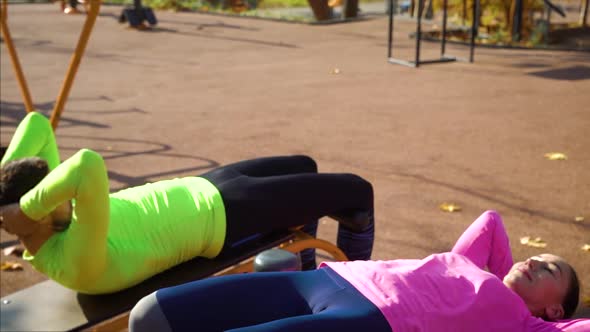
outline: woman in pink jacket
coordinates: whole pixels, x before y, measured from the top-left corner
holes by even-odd
[[[567,320],[575,311],[579,298],[579,283],[574,269],[560,257],[548,254],[534,256],[523,262],[513,263],[508,237],[500,217],[495,211],[486,211],[463,234],[450,252],[431,255],[423,259],[406,259],[386,261],[360,261],[324,263],[315,271],[257,273],[211,278],[157,291],[141,300],[132,311],[129,326],[131,332],[154,330],[163,331],[323,331],[407,332],[412,331],[506,331],[511,332],[538,331],[547,332],[568,331],[575,332],[590,331],[590,319]]]

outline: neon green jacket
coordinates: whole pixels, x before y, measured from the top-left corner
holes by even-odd
[[[74,208],[72,222],[66,231],[55,234],[45,242],[34,256],[25,250],[24,257],[39,271],[68,288],[84,293],[93,294],[110,293],[130,287],[160,272],[197,256],[212,258],[219,254],[225,237],[226,225],[225,210],[219,190],[205,178],[189,177],[163,181],[127,189],[109,195],[109,185],[105,164],[99,153],[86,149],[81,150],[61,164],[55,138],[49,122],[43,115],[32,112],[20,124],[1,164],[23,157],[38,156],[48,161],[51,171],[40,183],[21,198],[20,205],[23,212],[33,220],[40,220],[63,202],[71,200]]]

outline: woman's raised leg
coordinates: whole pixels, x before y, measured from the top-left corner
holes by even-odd
[[[358,219],[359,227],[351,227],[347,224],[340,224],[338,244],[350,259],[369,259],[372,250],[374,233],[373,206],[373,191],[370,183],[358,176],[351,174],[330,174],[305,173],[279,176],[259,177],[240,176],[223,183],[218,187],[223,197],[226,206],[227,226],[226,245],[255,234],[264,233],[277,229],[283,229],[311,223],[324,216],[337,215],[360,212],[366,215],[366,220]],[[354,217],[348,219],[354,221]]]

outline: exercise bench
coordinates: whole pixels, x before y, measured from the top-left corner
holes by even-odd
[[[230,274],[252,272],[256,255],[268,249],[277,247],[293,253],[306,249],[315,248],[325,251],[336,260],[348,260],[343,252],[330,242],[312,237],[296,229],[278,231],[256,238],[229,250],[214,259],[210,259],[198,257],[158,274],[135,286],[119,292],[103,295],[85,295],[66,288],[51,280],[45,281],[2,298],[0,302],[0,331],[106,331],[113,332],[127,330],[129,312],[140,299],[161,288],[174,286],[212,276]]]

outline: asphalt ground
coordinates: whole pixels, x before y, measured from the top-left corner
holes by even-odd
[[[387,63],[387,18],[381,15],[345,24],[311,25],[190,13],[156,12],[161,24],[153,31],[140,32],[126,28],[115,21],[121,7],[103,6],[56,134],[64,159],[82,148],[90,148],[105,155],[113,190],[167,178],[197,174],[234,161],[270,155],[307,154],[316,159],[322,172],[353,172],[371,181],[375,191],[377,233],[373,259],[419,258],[450,249],[463,230],[485,210],[496,209],[503,216],[516,261],[547,251],[563,256],[577,269],[586,299],[590,294],[590,252],[580,249],[590,242],[590,53],[515,49],[476,48],[474,63],[460,62],[426,65],[417,69]],[[60,15],[57,4],[10,5],[8,21],[37,109],[49,115],[85,16]],[[0,46],[0,140],[6,146],[25,112],[5,44]],[[25,263],[23,271],[1,272],[0,294],[4,296],[45,279]],[[407,35],[416,27],[411,20],[396,20],[393,55],[412,60],[415,44]],[[326,218],[321,225],[320,238],[335,239],[335,223]],[[438,58],[438,43],[422,43],[423,59]],[[523,236],[539,237],[548,244],[544,249],[520,244]],[[454,214],[439,210],[440,203],[453,202],[463,208]],[[467,47],[450,44],[447,53],[467,57]],[[549,152],[565,153],[568,160],[549,161],[543,156]],[[3,249],[13,244],[14,238],[2,232],[0,238]],[[2,262],[20,260],[12,256],[1,256]],[[582,315],[590,317],[587,306]]]

